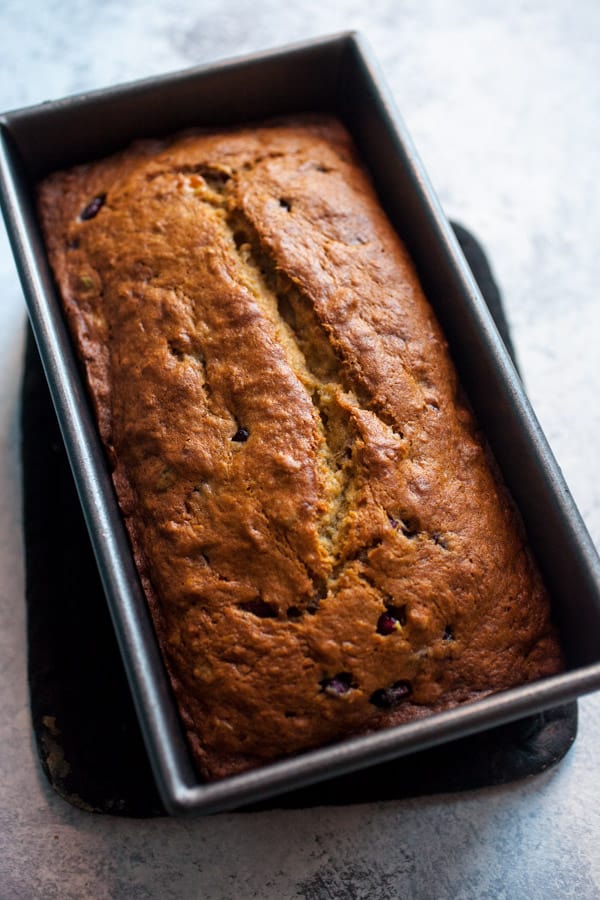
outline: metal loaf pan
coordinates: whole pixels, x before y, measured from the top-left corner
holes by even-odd
[[[7,113],[0,121],[0,183],[2,204],[32,322],[83,507],[155,777],[168,810],[174,814],[218,811],[412,752],[531,714],[600,687],[600,562],[528,402],[520,382],[403,125],[362,38],[352,32],[307,43]],[[338,743],[211,784],[201,784],[193,767],[164,670],[94,422],[61,312],[32,203],[34,184],[50,171],[104,156],[141,137],[166,135],[191,126],[221,126],[298,112],[322,110],[337,113],[349,127],[373,177],[383,205],[412,252],[429,297],[446,332],[459,375],[523,517],[530,540],[550,590],[568,661],[567,672],[413,723]]]

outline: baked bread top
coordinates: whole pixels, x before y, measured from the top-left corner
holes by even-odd
[[[40,187],[39,209],[50,258],[84,368],[132,545],[193,753],[205,778],[219,777],[349,735],[389,726],[558,671],[562,652],[550,621],[548,597],[526,544],[522,525],[462,394],[444,340],[405,248],[390,225],[344,128],[334,119],[315,118],[137,144],[120,155],[49,177]]]

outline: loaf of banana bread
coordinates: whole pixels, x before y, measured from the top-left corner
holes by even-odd
[[[521,522],[460,389],[445,341],[405,248],[387,219],[345,129],[334,119],[315,117],[140,143],[114,157],[50,176],[40,185],[39,211],[48,251],[76,348],[80,354],[135,557],[192,751],[204,778],[217,778],[348,736],[399,724],[560,670],[562,658],[544,587],[526,543]]]

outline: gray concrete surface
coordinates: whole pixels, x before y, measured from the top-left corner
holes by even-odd
[[[502,288],[529,394],[594,539],[600,545],[600,480],[597,463],[600,440],[600,303],[600,178],[600,4],[595,0],[457,0],[376,0],[346,3],[299,0],[292,7],[270,1],[132,0],[128,3],[61,0],[4,1],[0,8],[0,109],[8,109],[73,92],[347,28],[360,28],[370,40],[447,213],[472,228],[486,245]],[[573,751],[558,769],[530,782],[460,795],[332,809],[221,815],[202,821],[133,821],[98,817],[72,809],[50,791],[39,772],[33,750],[27,706],[17,420],[24,307],[6,236],[0,227],[0,774],[0,897],[4,900],[39,898],[257,898],[261,900],[370,898],[507,898],[600,898],[600,695],[582,700],[580,734]]]

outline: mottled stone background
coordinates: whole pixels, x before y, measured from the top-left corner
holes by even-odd
[[[600,4],[595,0],[376,0],[342,3],[299,0],[293,5],[257,0],[252,4],[231,0],[132,0],[127,4],[86,0],[4,0],[0,7],[0,109],[8,109],[75,92],[347,28],[363,30],[373,47],[448,215],[474,229],[488,250],[503,292],[529,394],[595,541],[600,544],[600,480],[597,463],[600,434],[600,328],[598,236],[600,232]],[[38,772],[31,739],[26,690],[17,418],[24,306],[6,236],[0,227],[0,724],[0,898],[258,898],[262,900],[362,898],[489,898],[595,898],[600,896],[600,695],[582,700],[580,734],[573,752],[557,770],[528,783],[453,796],[337,809],[221,815],[202,821],[128,821],[91,816],[71,808],[52,794]]]

